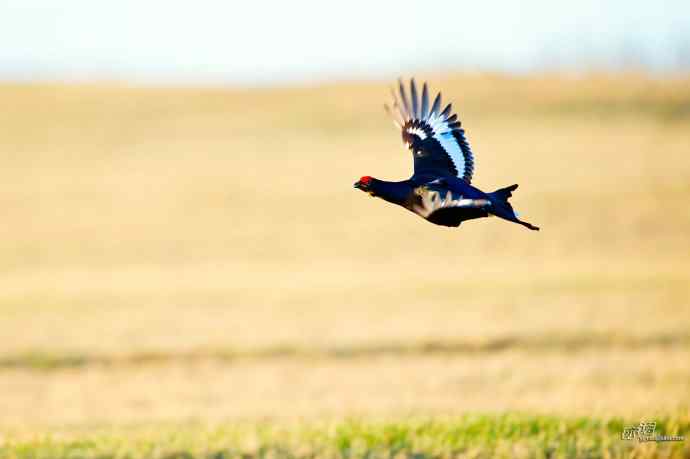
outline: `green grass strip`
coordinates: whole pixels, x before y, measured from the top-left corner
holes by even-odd
[[[254,458],[271,459],[286,458],[323,459],[338,458],[346,459],[509,458],[656,458],[690,458],[690,417],[682,416],[657,419],[656,434],[685,435],[684,442],[642,442],[620,439],[624,426],[637,424],[640,420],[569,418],[520,414],[499,415],[468,415],[454,418],[389,420],[372,421],[355,419],[340,421],[304,423],[238,423],[210,427],[197,424],[134,427],[93,431],[76,430],[18,438],[6,437],[0,443],[0,459],[199,459]]]

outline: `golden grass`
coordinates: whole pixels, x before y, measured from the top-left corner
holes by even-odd
[[[3,370],[0,389],[4,395],[0,424],[15,428],[44,430],[57,424],[78,425],[100,425],[193,420],[201,422],[250,419],[275,419],[282,420],[336,418],[342,416],[374,416],[447,415],[482,412],[518,412],[598,417],[625,416],[631,419],[651,419],[667,415],[688,414],[688,394],[690,390],[690,364],[687,349],[615,349],[565,353],[561,351],[536,353],[517,350],[494,354],[385,356],[345,359],[280,358],[267,360],[238,360],[230,363],[204,359],[160,364],[97,366],[51,371]]]
[[[632,75],[572,79],[555,76],[523,78],[477,75],[431,79],[459,109],[477,158],[476,184],[485,191],[520,182],[512,202],[526,219],[542,227],[540,234],[497,220],[471,222],[456,231],[433,226],[412,215],[351,189],[361,174],[396,180],[410,175],[411,160],[380,106],[388,94],[383,84],[354,84],[273,90],[163,89],[98,86],[0,85],[0,151],[3,166],[0,172],[0,339],[0,361],[20,362],[0,370],[0,425],[128,420],[368,413],[522,409],[542,412],[622,414],[686,410],[690,403],[687,335],[690,324],[690,79],[652,80]],[[461,349],[445,355],[366,355],[353,359],[294,357],[236,362],[214,359],[214,353],[298,348],[307,354],[325,349],[413,348],[428,343],[484,343],[505,340],[544,342],[538,350],[515,346],[470,356]],[[74,355],[96,363],[155,353],[171,357],[156,365],[95,365],[38,372],[20,358],[37,354],[48,356]],[[561,339],[596,343],[590,348],[574,349],[559,344]],[[175,356],[192,353],[202,358],[176,361]]]

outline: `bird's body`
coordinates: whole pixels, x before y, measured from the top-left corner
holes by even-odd
[[[457,227],[464,221],[493,215],[535,230],[540,229],[518,219],[508,200],[518,185],[513,185],[487,194],[470,184],[474,170],[474,156],[465,137],[465,132],[455,114],[451,114],[451,104],[440,110],[441,94],[437,95],[430,108],[427,85],[423,84],[422,98],[418,98],[414,79],[410,84],[410,100],[401,82],[399,86],[400,101],[395,93],[393,106],[398,112],[394,114],[395,124],[401,128],[403,141],[413,153],[414,173],[410,179],[397,182],[386,181],[365,176],[355,183],[355,187],[387,201],[401,206],[437,225]]]

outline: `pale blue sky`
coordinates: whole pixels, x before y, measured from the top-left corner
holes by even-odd
[[[331,79],[387,78],[416,71],[457,70],[481,70],[521,72],[543,69],[569,70],[608,69],[642,65],[655,73],[690,69],[690,1],[584,0],[563,2],[555,0],[394,1],[352,0],[335,2],[296,0],[280,2],[225,1],[93,0],[0,0],[0,80],[54,80],[85,81],[99,79],[154,83],[262,84],[319,81]]]

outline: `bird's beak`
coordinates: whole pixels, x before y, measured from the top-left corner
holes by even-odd
[[[361,183],[362,182],[358,181],[354,183],[353,187],[356,189],[360,189],[361,187]]]

